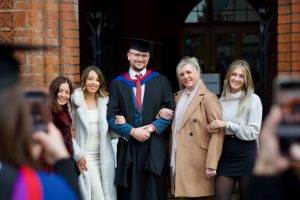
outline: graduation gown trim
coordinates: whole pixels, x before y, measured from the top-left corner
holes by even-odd
[[[151,179],[156,180],[164,179],[163,171],[166,158],[166,146],[167,134],[157,134],[153,133],[147,142],[141,145],[132,138],[127,141],[120,138],[118,145],[118,152],[117,156],[118,164],[117,170],[116,183],[118,186],[122,186],[126,188],[129,186],[135,188],[132,183],[136,184],[134,178],[140,174],[131,174],[136,172],[131,168],[136,166],[137,158],[135,155],[139,152],[139,158],[145,161],[138,163],[139,170],[146,170],[151,178]],[[168,108],[174,110],[175,107],[172,89],[171,85],[167,78],[163,76],[152,72],[153,78],[145,84],[145,92],[142,115],[142,126],[148,124],[153,123],[156,119],[157,114],[161,108]],[[124,74],[113,80],[110,84],[110,100],[108,106],[108,119],[113,118],[116,114],[121,113],[125,116],[126,122],[132,126],[135,126],[135,116],[134,105],[132,102],[132,87],[124,81]],[[161,131],[165,130],[167,123],[163,129]],[[110,128],[114,128],[110,123]],[[167,124],[171,124],[171,120]],[[140,149],[136,149],[137,146]]]
[[[133,79],[131,79],[129,75],[126,73],[124,73],[120,75],[115,78],[115,80],[118,80],[132,87],[136,87],[136,84],[137,80]],[[151,70],[148,70],[144,76],[142,76],[140,80],[141,84],[142,85],[146,83],[156,76],[160,74],[159,73],[155,71]]]

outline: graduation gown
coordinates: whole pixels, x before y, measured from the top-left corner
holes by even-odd
[[[118,187],[118,199],[131,200],[156,200],[167,199],[166,168],[167,141],[168,135],[163,131],[171,124],[172,120],[168,120],[159,121],[156,116],[161,108],[168,108],[174,110],[175,106],[172,89],[170,83],[167,78],[155,72],[152,74],[147,72],[150,78],[144,82],[145,88],[143,103],[141,112],[138,111],[135,100],[133,90],[136,84],[128,83],[121,77],[114,79],[111,83],[109,88],[110,92],[110,99],[108,105],[108,120],[111,129],[122,136],[119,140],[117,150],[117,164],[116,183]],[[146,125],[151,123],[156,127],[158,133],[152,133],[150,138],[145,142],[141,143],[128,135],[132,127],[138,127]],[[120,129],[114,123],[114,116],[118,114],[125,117],[127,125]],[[125,130],[125,133],[120,134]]]

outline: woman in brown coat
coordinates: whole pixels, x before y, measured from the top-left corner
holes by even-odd
[[[171,147],[171,193],[178,197],[208,197],[214,195],[214,177],[216,174],[217,165],[220,157],[223,143],[224,135],[223,129],[219,129],[212,133],[207,132],[207,127],[209,123],[217,119],[221,119],[221,108],[217,96],[208,90],[200,77],[201,72],[198,62],[196,58],[183,58],[179,63],[176,70],[179,83],[181,90],[175,94],[176,109],[172,126]]]

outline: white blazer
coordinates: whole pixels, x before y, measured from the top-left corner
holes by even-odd
[[[116,187],[114,183],[115,175],[115,157],[111,141],[110,131],[108,131],[108,125],[106,116],[107,112],[107,105],[109,98],[107,97],[97,97],[98,103],[99,118],[100,150],[100,165],[101,179],[105,200],[116,200],[117,198]],[[86,104],[85,104],[83,91],[79,88],[74,91],[74,93],[71,98],[72,106],[72,110],[71,114],[73,122],[74,127],[76,131],[76,136],[73,140],[74,154],[74,159],[77,161],[83,156],[85,155],[85,145],[88,137],[87,136],[89,132],[89,124]],[[83,171],[79,178],[79,183],[82,194],[83,199],[91,200],[91,186],[90,179],[88,171]]]

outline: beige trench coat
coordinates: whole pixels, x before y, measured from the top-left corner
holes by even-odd
[[[193,197],[210,196],[214,195],[214,178],[207,179],[205,172],[206,168],[216,169],[218,164],[222,149],[224,137],[224,130],[221,129],[213,133],[208,133],[207,128],[208,124],[214,120],[218,119],[222,119],[222,113],[220,104],[216,95],[210,92],[202,82],[199,88],[186,110],[185,112],[178,130],[177,137],[176,172],[176,176],[175,180],[171,175],[171,193],[178,197]],[[175,101],[177,106],[177,104],[182,93],[182,91],[175,94]],[[174,130],[175,119],[172,125],[172,130]],[[172,140],[171,142],[171,148],[172,146]]]

